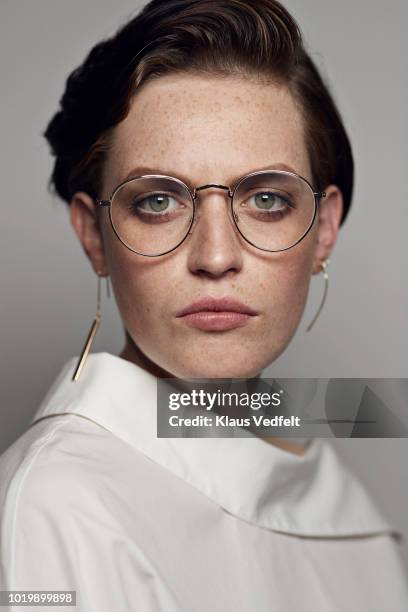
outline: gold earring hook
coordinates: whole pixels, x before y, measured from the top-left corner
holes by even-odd
[[[97,291],[97,312],[100,313],[101,307],[101,274],[102,274],[100,270],[98,270],[97,273],[98,277],[97,282],[98,280]],[[109,276],[106,276],[106,292],[107,298],[110,298],[111,293],[110,291],[110,287]]]
[[[321,266],[325,283],[323,297],[317,312],[315,316],[305,331],[309,332],[311,330],[320,314],[322,310],[325,303],[328,291],[328,284],[329,278],[327,270],[330,261],[331,260],[327,259],[321,262]]]

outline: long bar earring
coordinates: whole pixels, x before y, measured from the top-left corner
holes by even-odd
[[[77,382],[79,378],[86,361],[88,355],[90,351],[95,337],[100,324],[101,318],[101,271],[97,270],[98,279],[97,280],[97,305],[95,317],[90,329],[89,333],[76,366],[74,373],[71,380]],[[107,297],[110,297],[109,277],[106,277],[106,283]]]
[[[325,282],[324,292],[322,300],[318,310],[315,316],[309,325],[306,330],[307,332],[311,330],[320,314],[322,310],[327,297],[329,276],[328,275],[327,268],[329,264],[329,260],[327,259],[321,263],[321,265]]]

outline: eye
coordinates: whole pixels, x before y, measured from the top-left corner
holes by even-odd
[[[191,208],[187,204],[180,200],[180,196],[175,194],[160,192],[145,193],[141,194],[132,194],[126,201],[126,208],[134,219],[146,223],[158,223],[179,222],[183,221],[189,213]]]
[[[172,197],[166,194],[154,193],[145,197],[139,197],[133,201],[133,206],[147,213],[157,213],[168,212],[174,209],[177,205],[177,201]]]
[[[265,192],[267,191],[257,193],[249,198],[247,202],[251,202],[253,200],[256,209],[264,210],[270,212],[277,212],[286,210],[291,205],[289,200],[284,196],[280,194],[273,192]]]

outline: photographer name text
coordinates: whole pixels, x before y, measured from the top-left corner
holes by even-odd
[[[168,420],[171,427],[249,427],[254,425],[257,427],[300,427],[300,417],[296,416],[286,417],[282,415],[276,415],[272,417],[267,417],[263,415],[253,415],[250,417],[238,418],[221,415],[216,415],[212,416],[206,415],[197,415],[193,417],[180,417],[177,415],[171,415]]]

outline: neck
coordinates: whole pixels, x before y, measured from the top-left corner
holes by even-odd
[[[126,344],[119,356],[123,359],[127,360],[141,367],[158,378],[173,378],[174,376],[159,366],[148,358],[133,341],[127,331],[125,332],[126,338]]]

